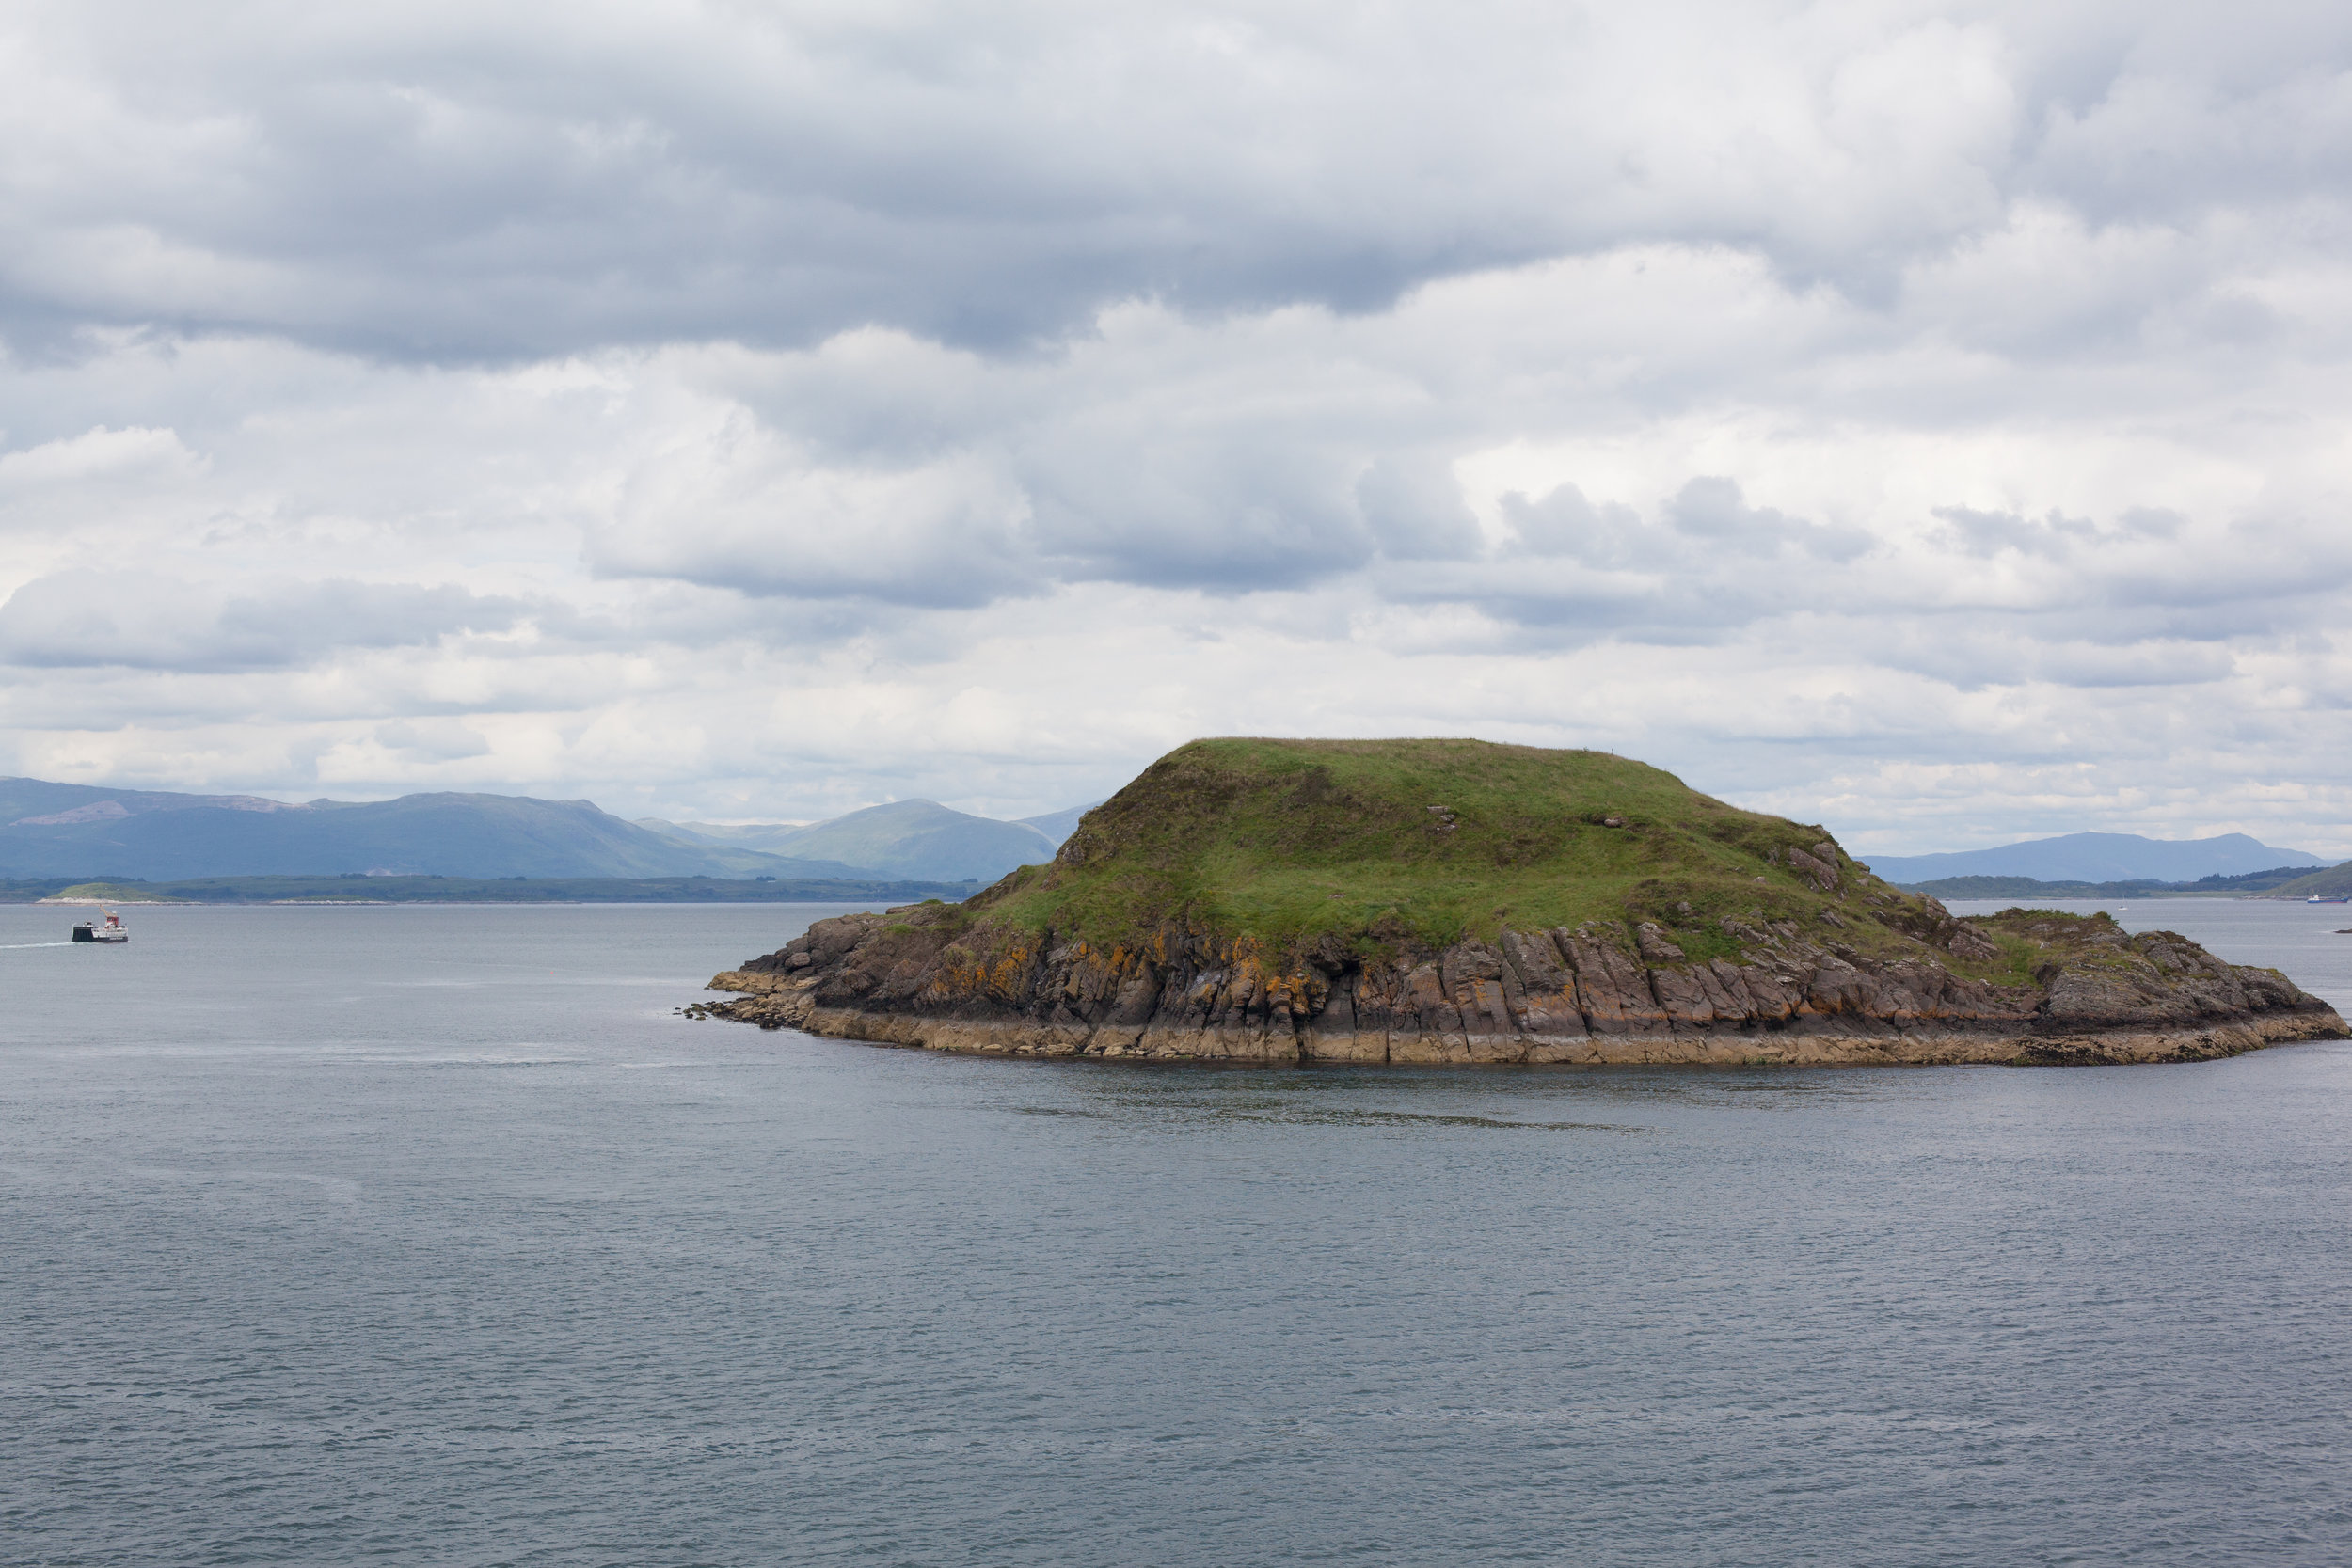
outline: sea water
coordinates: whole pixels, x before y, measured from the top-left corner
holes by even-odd
[[[1227,1069],[937,1057],[681,1017],[702,982],[830,910],[736,907],[141,909],[126,948],[64,947],[68,911],[0,908],[0,1561],[20,1564],[2328,1563],[2352,1557],[2352,1045],[2321,1042],[2202,1065],[2077,1069]],[[2176,927],[2352,1004],[2352,907],[2130,904],[2126,924]]]

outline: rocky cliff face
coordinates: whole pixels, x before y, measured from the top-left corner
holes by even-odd
[[[2175,933],[2125,934],[2111,919],[2014,910],[1983,921],[1957,921],[1931,899],[1904,919],[1901,952],[1865,952],[1841,941],[1838,916],[1827,912],[1819,927],[1724,916],[1717,924],[1733,955],[1695,961],[1657,924],[1595,922],[1460,942],[1435,952],[1392,940],[1369,956],[1328,939],[1304,952],[1273,955],[1248,939],[1171,927],[1140,946],[1110,948],[988,925],[959,906],[928,905],[822,921],[782,949],[716,976],[711,988],[741,994],[712,1011],[769,1027],[938,1050],[1007,1054],[1162,1059],[1396,1063],[2074,1063],[2210,1059],[2278,1042],[2346,1036],[2344,1020],[2273,970],[2229,965]],[[1789,851],[1798,873],[1835,883],[1832,855]]]

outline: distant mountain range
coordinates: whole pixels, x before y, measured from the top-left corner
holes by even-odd
[[[898,802],[816,825],[742,828],[626,821],[588,802],[483,794],[430,793],[373,803],[319,800],[298,804],[248,796],[204,796],[0,778],[0,878],[101,878],[162,881],[214,877],[365,873],[476,878],[772,878],[781,880],[992,881],[1018,864],[1049,860],[1079,813],[1067,812],[1017,823],[973,816],[927,801]]]
[[[2103,883],[2147,879],[2167,882],[2192,882],[2210,876],[2233,877],[2281,867],[2320,867],[2331,863],[2309,852],[2265,846],[2247,834],[2233,833],[2189,841],[2160,841],[2137,834],[2081,832],[1985,849],[1911,856],[1867,856],[1869,865],[1881,878],[1902,886],[1960,877],[2029,878],[2041,881]]]
[[[635,825],[690,845],[738,847],[783,856],[823,858],[864,867],[877,875],[908,879],[993,881],[1018,865],[1049,861],[1090,805],[1036,817],[1009,821],[966,815],[929,800],[916,800],[874,806],[812,825],[769,824],[741,825],[683,824],[658,819],[639,819]]]
[[[1089,805],[1018,820],[988,819],[920,799],[873,806],[817,824],[716,824],[619,818],[588,802],[485,794],[423,793],[378,802],[308,801],[120,789],[0,778],[0,879],[132,879],[154,882],[224,877],[373,874],[469,878],[771,878],[781,881],[991,883],[1019,865],[1050,861]],[[2289,867],[2325,868],[2323,858],[2235,833],[2191,841],[2161,841],[2132,834],[2083,832],[1974,851],[1871,858],[1871,867],[1889,881],[1910,886],[1959,878],[2030,879],[2042,883],[2187,882]]]
[[[947,884],[914,880],[746,879],[696,877],[545,879],[520,877],[379,876],[345,873],[271,876],[213,877],[180,880],[80,881],[66,878],[0,880],[0,905],[49,901],[116,904],[686,903],[861,902],[898,906],[934,898],[956,901],[974,891],[970,883]]]

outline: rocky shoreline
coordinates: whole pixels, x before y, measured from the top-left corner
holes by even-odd
[[[954,906],[923,905],[821,921],[783,948],[715,976],[709,988],[736,994],[705,1009],[709,1016],[878,1044],[990,1055],[1258,1063],[1698,1065],[2077,1065],[2213,1060],[2280,1043],[2352,1036],[2339,1014],[2273,970],[2228,964],[2175,932],[2126,933],[2109,918],[2026,910],[1960,921],[1932,902],[1901,956],[1870,955],[1792,922],[1719,922],[1736,955],[1697,962],[1655,925],[1594,922],[1417,951],[1408,943],[1369,958],[1331,942],[1303,954],[1273,955],[1252,942],[1193,929],[1165,929],[1144,947],[1108,949],[1041,933],[970,930]],[[2030,979],[1966,974],[2015,954],[2031,959]]]

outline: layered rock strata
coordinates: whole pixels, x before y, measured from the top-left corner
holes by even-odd
[[[1694,960],[1658,926],[1590,922],[1576,927],[1516,930],[1428,952],[1392,943],[1367,957],[1329,938],[1307,952],[1275,956],[1248,939],[1172,927],[1135,949],[973,926],[955,906],[927,905],[822,921],[778,951],[715,976],[710,989],[739,993],[712,1014],[830,1037],[969,1053],[1124,1059],[1428,1064],[2070,1064],[2206,1060],[2287,1041],[2346,1037],[2344,1019],[2274,970],[2229,965],[2177,933],[2126,934],[2111,919],[2014,911],[1982,921],[1957,921],[1931,901],[1900,952],[1867,952],[1790,922],[1719,921],[1730,955]]]

